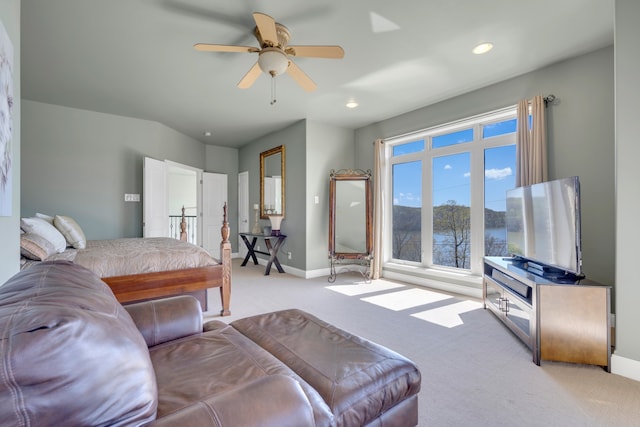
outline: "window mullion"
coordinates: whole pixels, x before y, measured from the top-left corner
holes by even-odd
[[[482,274],[482,261],[485,251],[485,224],[493,224],[499,216],[492,214],[489,223],[485,221],[485,203],[500,203],[500,195],[496,196],[495,188],[501,189],[501,172],[514,167],[511,163],[502,164],[500,147],[515,145],[515,135],[512,122],[515,117],[515,107],[465,119],[394,138],[387,139],[387,199],[385,207],[392,213],[385,215],[385,260],[392,260],[395,251],[400,259],[394,259],[398,262],[443,270],[451,269],[448,260],[448,248],[451,244],[444,239],[436,254],[433,249],[434,229],[434,196],[440,205],[446,203],[442,201],[451,194],[451,200],[456,200],[459,206],[469,205],[470,248],[467,253],[468,261],[465,269],[475,275]],[[408,198],[406,203],[393,202],[394,196],[403,199],[400,188],[412,188],[402,182],[403,176],[415,176],[418,172],[407,175],[401,172],[394,179],[394,165],[399,165],[397,171],[408,170],[403,164],[421,162],[421,189],[420,234],[420,261],[416,263],[417,253],[413,251],[411,257],[403,257],[409,247],[399,246],[405,237],[398,233],[399,242],[393,242],[394,234],[393,226],[399,226],[392,217],[393,208],[397,205],[402,215],[406,215],[407,207],[416,206]],[[457,173],[469,172],[468,180],[460,180],[461,175],[440,175],[440,169],[453,171],[457,168]],[[491,150],[490,166],[485,166],[486,150]],[[496,212],[502,211],[503,207],[487,205]],[[436,137],[438,148],[432,148],[432,139]],[[453,230],[457,228],[445,225],[442,230]],[[454,208],[455,215],[467,214]],[[409,215],[411,222],[419,219],[414,215]],[[418,226],[405,228],[405,230],[416,230]],[[459,192],[463,186],[468,195]],[[445,158],[451,156],[451,166]],[[484,185],[490,185],[493,190],[487,190]],[[438,193],[434,193],[434,185],[438,187]],[[439,255],[435,264],[434,255]],[[419,145],[424,141],[424,149]],[[489,200],[484,196],[489,193]]]
[[[422,183],[422,201],[423,199],[422,208],[422,257],[421,261],[422,265],[429,267],[433,265],[432,259],[433,259],[432,243],[433,239],[433,217],[432,200],[433,196],[432,189],[432,150],[426,150],[423,156],[422,162],[423,166]]]

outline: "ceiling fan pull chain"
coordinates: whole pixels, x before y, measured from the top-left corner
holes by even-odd
[[[275,105],[276,101],[276,80],[275,76],[272,76],[271,83],[271,100],[270,105]]]

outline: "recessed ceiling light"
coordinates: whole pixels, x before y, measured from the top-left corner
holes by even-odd
[[[357,107],[360,105],[356,102],[354,101],[350,101],[346,103],[346,107],[352,109]]]
[[[210,131],[206,131],[202,134],[207,137],[211,136],[211,132]]]
[[[483,54],[488,52],[493,48],[493,44],[489,42],[485,42],[479,44],[473,48],[472,52],[475,54]]]

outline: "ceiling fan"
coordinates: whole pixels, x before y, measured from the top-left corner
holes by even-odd
[[[256,25],[254,33],[261,47],[196,43],[194,49],[201,51],[220,52],[258,53],[258,60],[239,82],[237,86],[244,89],[252,86],[262,72],[269,74],[273,78],[286,72],[305,90],[309,92],[314,91],[317,87],[313,80],[296,65],[291,58],[295,56],[336,59],[344,58],[344,50],[339,46],[289,46],[290,32],[284,25],[275,22],[273,17],[256,11],[253,15]]]

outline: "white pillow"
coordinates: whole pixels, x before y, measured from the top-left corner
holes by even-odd
[[[41,213],[36,213],[35,216],[36,218],[40,218],[45,220],[51,224],[53,225],[54,219],[52,216]]]
[[[67,216],[56,215],[54,218],[54,225],[64,236],[68,244],[76,249],[86,249],[86,238],[84,232],[74,219]]]
[[[52,224],[41,218],[31,217],[33,218],[21,218],[21,228],[28,233],[31,233],[39,235],[49,241],[54,247],[57,253],[61,253],[65,251],[67,244],[65,237]]]

